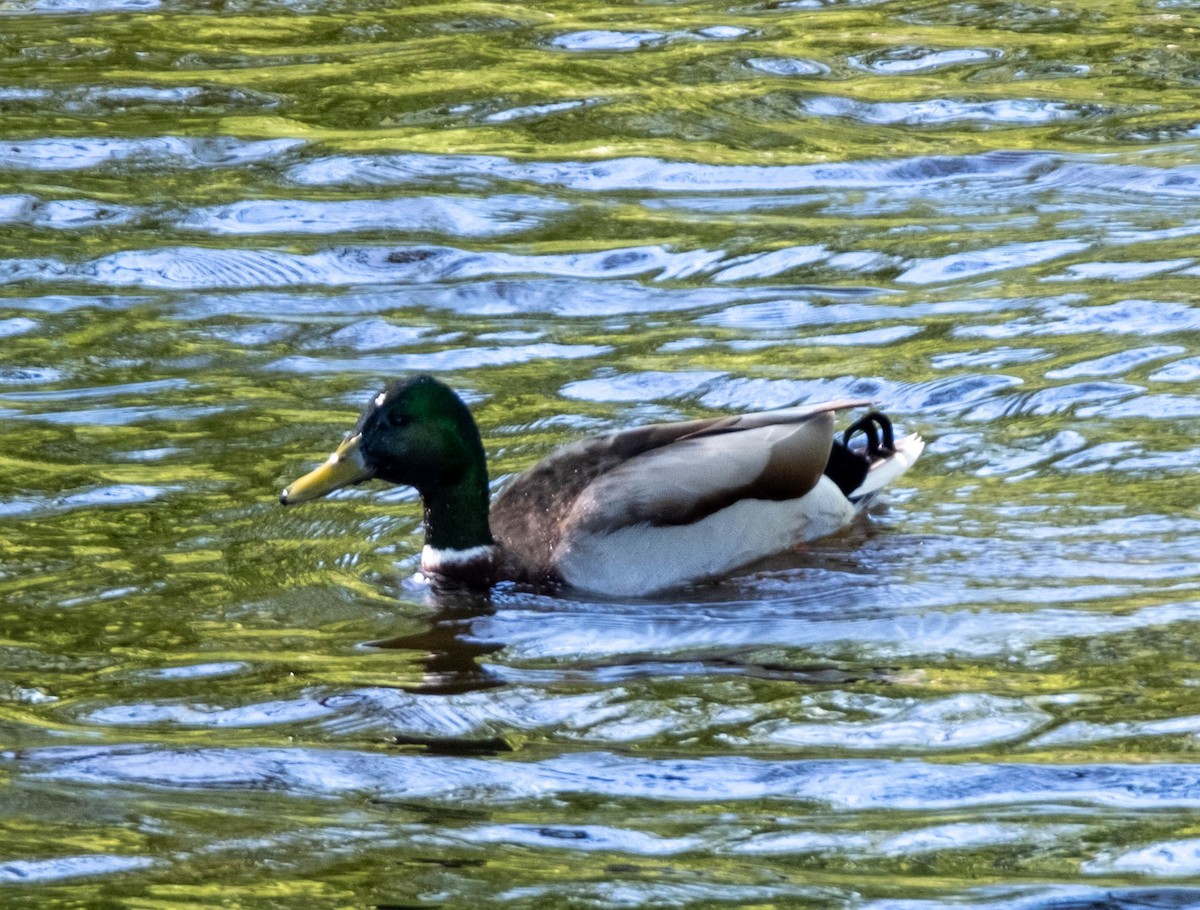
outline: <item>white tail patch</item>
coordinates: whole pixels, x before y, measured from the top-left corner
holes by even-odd
[[[857,500],[877,492],[904,473],[917,459],[925,447],[923,439],[917,434],[911,434],[895,441],[893,454],[874,463],[863,483],[850,494],[850,499]]]

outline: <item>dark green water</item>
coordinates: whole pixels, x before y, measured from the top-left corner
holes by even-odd
[[[1200,8],[1194,2],[826,2],[582,4],[0,0],[0,905],[18,907],[804,907],[854,910],[1200,908],[1200,516],[1197,505],[1200,327]],[[420,546],[418,505],[410,492],[370,486],[285,512],[275,501],[280,486],[324,457],[387,378],[432,370],[473,402],[498,479],[583,434],[631,424],[844,396],[871,397],[931,443],[924,457],[867,520],[801,554],[657,600],[602,602],[501,589],[487,602],[438,602],[413,578]]]

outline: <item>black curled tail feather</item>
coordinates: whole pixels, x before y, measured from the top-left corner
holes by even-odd
[[[882,412],[871,412],[850,425],[843,434],[842,443],[848,447],[851,439],[859,432],[863,433],[867,442],[866,455],[870,460],[895,454],[894,430],[890,419]]]
[[[828,462],[824,472],[847,497],[863,484],[874,460],[894,455],[895,451],[894,431],[890,419],[881,412],[871,412],[853,423],[843,433],[841,439],[834,439]],[[865,448],[851,448],[850,441],[861,432],[867,442]]]

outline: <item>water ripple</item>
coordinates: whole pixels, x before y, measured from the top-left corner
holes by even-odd
[[[1081,408],[1077,413],[1082,417],[1102,416],[1111,419],[1133,418],[1138,419],[1150,418],[1166,420],[1173,420],[1200,417],[1200,398],[1161,394],[1155,395],[1144,395],[1110,405]]]
[[[818,96],[801,100],[799,106],[804,113],[818,117],[843,117],[875,125],[942,126],[953,124],[976,123],[993,126],[1044,124],[1076,119],[1086,115],[1097,116],[1102,112],[1070,103],[1032,99],[1003,99],[979,102],[970,102],[951,99],[934,99],[906,102],[866,102],[838,96]]]
[[[192,167],[232,167],[276,158],[303,145],[303,141],[290,139],[247,141],[226,137],[195,139],[176,137],[137,139],[99,138],[12,140],[0,142],[0,168],[15,170],[33,170],[56,171],[90,168],[118,162],[144,167],[161,167],[165,165]]]
[[[663,883],[634,879],[623,879],[624,870],[607,872],[603,882],[585,881],[558,882],[506,888],[495,895],[502,906],[531,902],[548,906],[566,906],[573,902],[583,902],[581,906],[601,908],[662,907],[683,907],[713,902],[730,906],[778,904],[784,901],[806,903],[829,898],[829,889],[794,884],[770,885],[713,883]]]
[[[1164,168],[1125,164],[1110,164],[1095,160],[1080,161],[1062,158],[1058,167],[1047,169],[1037,176],[1033,189],[1075,190],[1086,194],[1135,194],[1153,197],[1156,201],[1200,197],[1200,165],[1188,164]]]
[[[1148,363],[1186,352],[1186,348],[1176,345],[1158,345],[1132,348],[1101,357],[1077,362],[1070,366],[1046,371],[1046,378],[1066,379],[1082,376],[1120,376]]]
[[[700,400],[705,406],[732,410],[748,410],[788,406],[809,401],[833,400],[840,398],[865,398],[886,404],[889,409],[901,413],[919,413],[964,411],[1008,388],[1022,384],[1021,378],[999,374],[962,374],[918,383],[904,384],[875,377],[847,376],[818,380],[780,380],[737,378],[712,381]]]
[[[20,419],[55,424],[83,426],[87,425],[117,427],[155,421],[174,422],[191,421],[237,409],[240,405],[232,404],[227,406],[205,405],[175,406],[126,406],[24,413],[19,415]],[[14,414],[6,416],[18,417]]]
[[[1153,382],[1193,382],[1200,378],[1200,357],[1189,357],[1174,362],[1151,374],[1148,379]]]
[[[361,351],[370,351],[411,345],[426,338],[431,332],[431,328],[422,326],[395,325],[379,318],[358,322],[342,327],[325,338],[311,342],[305,346],[318,349],[325,348],[329,345],[348,347]]]
[[[1073,240],[1052,240],[1007,244],[997,247],[947,255],[931,259],[917,260],[895,279],[901,283],[924,284],[959,280],[989,273],[1031,266],[1088,249],[1090,243]]]
[[[210,705],[184,704],[169,705],[157,704],[112,705],[89,712],[84,719],[89,723],[105,726],[141,726],[167,724],[212,728],[236,727],[240,728],[302,722],[324,717],[330,713],[330,708],[304,699],[263,703],[234,708],[222,708]]]
[[[779,299],[777,294],[770,295],[773,299],[725,307],[720,312],[700,317],[697,321],[701,324],[753,330],[759,332],[806,326],[835,325],[865,323],[874,325],[887,320],[918,322],[933,316],[941,316],[985,314],[1009,308],[1017,301],[987,300],[970,300],[899,305],[880,303],[861,303],[850,300],[838,300],[823,302],[801,299],[794,293]],[[858,296],[879,296],[867,290]]]
[[[0,14],[90,14],[135,13],[160,9],[163,0],[1,0],[0,5]]]
[[[424,283],[502,275],[532,274],[584,278],[647,276],[661,280],[685,277],[713,265],[723,254],[705,250],[673,252],[661,246],[645,246],[595,252],[535,255],[508,253],[476,253],[445,247],[342,247],[311,254],[294,254],[267,250],[221,249],[194,247],[122,251],[85,263],[65,263],[46,260],[0,260],[1,281],[15,282],[31,279],[80,281],[114,287],[135,287],[180,290],[205,288],[284,287],[299,285],[337,285],[386,282]]]
[[[999,49],[963,48],[934,49],[922,46],[902,45],[849,58],[850,64],[867,71],[885,75],[895,75],[933,71],[948,67],[994,60],[1004,56]]]
[[[828,75],[831,69],[826,65],[818,62],[800,58],[786,57],[768,57],[764,58],[752,58],[746,61],[747,65],[756,70],[773,75],[786,76],[821,76]]]
[[[873,900],[861,905],[861,910],[948,910],[952,907],[969,907],[975,910],[1196,910],[1200,905],[1200,888],[1179,888],[1091,887],[1076,885],[1021,885],[1015,886],[989,885],[962,891],[950,901],[940,898],[891,899]]]
[[[552,114],[589,107],[602,102],[598,99],[576,99],[578,100],[528,105],[493,112],[483,118],[485,122],[494,123],[505,123],[522,119],[542,117]]]
[[[0,386],[9,385],[37,385],[55,383],[64,379],[64,372],[52,367],[25,366],[21,367],[10,367],[0,368]]]
[[[739,621],[660,614],[648,617],[612,612],[587,617],[565,614],[551,616],[514,610],[476,623],[475,634],[484,640],[505,642],[509,659],[518,661],[605,659],[620,655],[709,653],[761,647],[794,648],[802,653],[828,658],[854,652],[858,660],[882,661],[919,657],[1000,657],[1015,661],[1043,661],[1038,646],[1086,635],[1092,638],[1193,620],[1194,604],[1178,603],[1139,609],[1119,616],[1047,605],[1030,614],[992,610],[927,609],[922,613],[844,618],[758,618]],[[1114,575],[1141,584],[1150,577],[1189,577],[1194,569],[1183,561],[1163,567],[1119,566],[1097,559],[1087,563],[1066,554],[1035,561],[1032,552],[1012,554],[1012,559],[1025,561],[1017,578],[1025,583],[983,592],[957,589],[945,595],[955,603],[975,595],[991,602],[1071,603],[1089,599],[1112,599],[1136,588],[1106,584],[1092,591],[1063,584],[1066,579],[1114,581]],[[1014,575],[997,567],[996,585],[1014,581]],[[1054,588],[1028,584],[1034,579],[1054,579]],[[879,592],[871,591],[871,604],[878,603]],[[839,604],[844,611],[853,607],[852,602]]]
[[[709,383],[727,374],[714,371],[681,371],[677,372],[645,371],[638,373],[575,381],[564,386],[560,391],[563,397],[594,401],[630,401],[634,402],[682,398],[702,394]]]
[[[11,224],[20,224],[41,228],[78,230],[76,229],[129,224],[141,216],[142,210],[136,207],[98,203],[88,200],[59,200],[47,201],[28,194],[0,196],[0,223]]]
[[[74,114],[121,114],[132,110],[171,107],[188,109],[271,108],[280,104],[280,97],[250,89],[210,85],[206,86],[180,86],[127,85],[123,86],[92,85],[88,86],[58,87],[54,89],[0,86],[0,108],[21,112],[57,109]],[[0,3],[0,15],[4,10],[4,4]]]
[[[156,865],[158,861],[151,857],[123,856],[102,854],[63,856],[39,860],[13,860],[0,863],[0,884],[49,882],[80,877],[96,877],[147,868]]]
[[[798,723],[788,718],[750,726],[747,737],[733,738],[737,745],[762,742],[798,746],[867,750],[979,748],[1027,736],[1051,722],[1051,716],[1019,700],[982,694],[963,694],[936,700],[897,699],[861,694],[830,692],[820,696],[805,696],[800,703],[801,712],[813,715],[811,722]],[[853,721],[845,718],[855,714],[866,714],[867,720]]]
[[[457,347],[437,352],[364,356],[349,358],[316,357],[293,355],[267,364],[263,369],[299,373],[369,373],[379,375],[391,375],[412,372],[455,370],[519,363],[550,359],[573,359],[597,357],[612,352],[612,347],[601,345],[568,345],[549,343],[502,346],[481,348]]]
[[[12,318],[0,320],[0,337],[11,337],[28,333],[32,331],[38,327],[39,323],[35,320],[24,317],[12,317]]]
[[[570,318],[624,315],[635,313],[661,313],[717,307],[777,294],[769,289],[717,288],[678,288],[650,286],[638,281],[616,279],[607,281],[550,277],[537,281],[504,279],[472,281],[454,285],[414,285],[404,289],[411,306],[475,317],[499,317],[529,314],[550,314]],[[191,320],[234,316],[247,318],[313,316],[352,317],[393,311],[396,306],[395,289],[386,288],[360,288],[339,292],[257,291],[248,293],[184,295],[177,307],[176,319]]]
[[[109,398],[119,399],[126,396],[147,395],[156,395],[163,392],[182,390],[192,388],[193,384],[183,379],[160,379],[142,382],[120,383],[88,387],[77,387],[49,390],[10,392],[0,392],[0,398],[12,401],[63,401],[68,402],[80,399]]]
[[[592,825],[563,825],[547,826],[525,825],[492,825],[468,829],[459,834],[465,842],[476,844],[519,844],[523,846],[591,851],[608,851],[647,856],[666,856],[695,850],[705,843],[700,837],[662,838],[631,830]]]
[[[1080,744],[1143,737],[1184,736],[1190,739],[1200,739],[1200,716],[1185,716],[1162,719],[1131,722],[1118,722],[1105,724],[1080,721],[1064,724],[1033,739],[1030,744],[1033,748]]]
[[[152,501],[166,495],[167,489],[147,485],[129,484],[120,484],[92,488],[56,498],[30,497],[0,502],[0,518],[41,516],[73,510],[100,507],[119,507]]]
[[[1144,391],[1143,387],[1128,383],[1102,382],[1091,381],[1051,387],[1032,392],[998,398],[977,404],[967,419],[974,421],[986,421],[1005,416],[1026,415],[1043,416],[1067,412],[1081,404],[1098,401],[1106,402],[1125,399]]]
[[[565,211],[566,204],[536,197],[517,195],[498,195],[485,198],[416,197],[399,199],[326,202],[291,200],[258,200],[194,209],[178,223],[181,227],[215,234],[242,235],[285,233],[329,233],[378,230],[443,233],[467,237],[490,237],[529,230],[543,222],[546,215]]]
[[[138,786],[178,791],[268,789],[291,797],[370,794],[379,799],[471,804],[485,791],[494,802],[601,794],[608,798],[709,802],[718,796],[724,802],[770,799],[795,800],[839,811],[892,810],[930,811],[1009,806],[1078,806],[1126,810],[1200,809],[1200,770],[1187,764],[1067,764],[933,763],[917,760],[766,760],[745,758],[651,759],[600,753],[572,753],[539,761],[503,763],[471,758],[414,756],[295,748],[161,748],[132,745],[113,747],[63,747],[4,753],[14,773],[34,779],[101,786]]]
[[[1063,336],[1091,333],[1153,335],[1192,330],[1200,326],[1200,310],[1184,303],[1138,299],[1128,299],[1109,304],[1079,306],[1056,300],[1046,301],[1035,308],[1041,312],[996,325],[972,325],[955,327],[951,332],[958,337],[1008,338],[1029,335]]]
[[[372,185],[403,184],[450,179],[485,179],[523,182],[593,192],[632,190],[663,192],[732,191],[767,192],[834,187],[910,187],[916,183],[939,183],[973,177],[993,180],[1031,178],[1056,162],[1052,156],[1025,152],[990,152],[971,156],[937,156],[811,165],[708,165],[649,158],[621,158],[590,162],[557,162],[521,161],[497,156],[408,154],[319,158],[293,166],[287,173],[292,182],[305,185]]]
[[[1082,865],[1085,873],[1098,875],[1129,874],[1160,877],[1193,877],[1200,873],[1200,838],[1160,842],[1122,852],[1108,852]],[[1200,903],[1200,896],[1195,896],[1194,903]]]
[[[939,699],[892,698],[836,690],[757,706],[743,703],[746,693],[734,705],[695,705],[687,698],[649,703],[621,686],[582,695],[557,695],[540,688],[513,685],[478,692],[451,693],[436,699],[393,689],[361,689],[333,695],[314,693],[302,697],[230,707],[178,702],[108,705],[82,712],[78,720],[92,725],[127,727],[245,728],[319,721],[326,733],[357,738],[368,732],[409,742],[432,743],[466,740],[485,743],[517,733],[591,744],[644,742],[655,739],[705,738],[730,746],[778,749],[798,746],[855,751],[904,750],[924,752],[969,749],[1021,739],[1050,724],[1052,717],[1021,700],[974,693]],[[676,663],[625,669],[629,678],[674,677],[690,672],[701,675],[717,672],[720,665],[697,662],[692,666]],[[588,674],[581,669],[568,674],[577,682]],[[726,688],[730,695],[740,690],[734,677]],[[620,676],[615,672],[595,671],[594,677]]]
[[[1094,280],[1133,281],[1178,270],[1192,264],[1195,260],[1191,258],[1150,262],[1090,262],[1073,264],[1067,267],[1067,275],[1049,276],[1044,280],[1059,281],[1077,281]]]
[[[251,667],[248,663],[233,661],[181,665],[143,671],[142,675],[150,679],[188,681],[200,679],[209,679],[221,677],[226,677],[246,672]]]
[[[668,39],[666,34],[653,31],[640,31],[587,30],[560,35],[548,42],[551,47],[562,50],[581,52],[598,51],[622,51],[635,50],[662,43]]]
[[[810,245],[790,248],[762,254],[755,254],[730,260],[727,265],[714,275],[714,280],[720,282],[771,277],[801,266],[809,265],[828,258],[831,253],[822,245]]]

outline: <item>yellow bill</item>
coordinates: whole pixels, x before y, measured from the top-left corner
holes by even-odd
[[[374,476],[374,470],[367,465],[361,451],[361,434],[355,434],[344,441],[322,465],[296,480],[281,492],[280,503],[290,505],[320,498],[338,489],[367,480]]]

